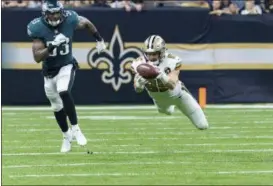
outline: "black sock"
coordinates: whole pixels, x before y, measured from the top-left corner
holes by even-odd
[[[61,128],[62,132],[67,132],[68,130],[68,126],[66,116],[67,118],[65,111],[64,113],[64,109],[59,110],[61,111],[55,112],[54,113],[55,117],[60,128]]]
[[[77,120],[77,116],[75,107],[74,102],[72,96],[68,91],[63,91],[65,92],[60,92],[60,96],[63,102],[64,110],[70,121],[71,125],[75,125],[78,124]]]

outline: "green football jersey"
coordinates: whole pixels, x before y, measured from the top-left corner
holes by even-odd
[[[45,21],[43,17],[36,18],[29,23],[27,27],[28,33],[29,36],[34,39],[41,39],[47,47],[54,39],[57,34],[61,33],[67,37],[67,41],[56,48],[52,51],[48,57],[44,60],[42,66],[44,75],[49,75],[59,70],[64,65],[77,63],[72,54],[72,41],[74,32],[79,22],[78,15],[75,11],[64,11],[64,18],[63,22],[56,27],[51,26]]]

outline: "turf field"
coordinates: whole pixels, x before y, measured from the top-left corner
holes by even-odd
[[[65,185],[72,184],[80,185],[89,184],[133,184],[137,185],[166,184],[206,184],[237,185],[241,184],[256,185],[273,185],[273,109],[256,108],[252,109],[228,108],[207,108],[205,111],[210,123],[210,129],[206,131],[199,131],[182,115],[178,111],[172,116],[159,115],[152,107],[132,107],[128,108],[120,107],[90,107],[78,109],[80,125],[89,142],[88,147],[94,154],[86,154],[86,148],[79,147],[73,141],[73,151],[66,154],[59,154],[62,136],[50,110],[37,108],[26,110],[3,107],[2,115],[2,184],[38,185],[43,184]]]

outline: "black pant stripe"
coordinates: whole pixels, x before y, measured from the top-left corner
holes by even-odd
[[[74,83],[75,75],[76,71],[75,73],[76,70],[73,68],[72,67],[71,71],[69,83],[68,87],[68,91],[71,91],[72,88]]]

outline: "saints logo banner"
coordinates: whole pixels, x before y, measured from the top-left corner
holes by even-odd
[[[104,83],[111,84],[114,90],[118,91],[121,85],[129,83],[132,79],[132,75],[130,71],[130,65],[132,61],[142,55],[142,53],[140,49],[136,47],[130,46],[132,47],[125,47],[120,34],[118,27],[116,27],[112,38],[108,46],[108,49],[103,53],[98,54],[96,48],[94,48],[88,53],[87,58],[88,63],[92,69],[93,68],[98,69],[102,71],[102,80]]]
[[[226,70],[269,69],[273,69],[273,44],[269,43],[227,43],[197,44],[169,43],[167,42],[168,51],[178,56],[182,59],[183,63],[181,70],[201,71],[208,70]],[[73,54],[79,63],[80,69],[85,69],[93,71],[99,71],[102,82],[112,87],[114,91],[119,91],[122,85],[130,83],[133,78],[130,68],[132,61],[143,54],[141,49],[143,46],[143,42],[128,42],[124,41],[121,30],[117,24],[112,33],[113,33],[110,41],[106,42],[107,48],[104,53],[98,54],[95,47],[97,43],[87,43],[77,42],[73,43]],[[41,64],[34,63],[31,47],[32,43],[26,43],[6,42],[2,44],[2,67],[8,69],[41,69]]]
[[[79,104],[111,104],[116,103],[121,104],[144,104],[151,103],[145,92],[136,96],[133,90],[133,76],[129,70],[132,60],[142,54],[141,49],[144,41],[149,35],[158,34],[166,40],[168,51],[180,57],[183,61],[180,77],[192,94],[197,98],[199,87],[207,87],[207,103],[228,103],[273,102],[271,81],[273,68],[273,15],[251,16],[213,16],[203,9],[184,9],[179,7],[179,9],[156,9],[138,13],[134,12],[130,13],[119,10],[112,10],[107,11],[100,9],[78,9],[77,14],[83,15],[92,20],[100,31],[105,40],[107,48],[106,52],[98,55],[95,48],[96,44],[95,39],[87,32],[75,32],[73,47],[73,54],[79,63],[80,69],[77,73],[75,88],[75,102]],[[41,72],[41,65],[34,62],[31,49],[32,43],[26,32],[26,26],[32,18],[40,16],[40,10],[31,10],[26,14],[25,10],[13,10],[3,9],[2,17],[10,20],[2,22],[2,55],[3,93],[3,99],[6,104],[48,104],[42,88],[37,90],[37,86],[42,85]],[[16,29],[9,23],[16,23]],[[25,82],[31,82],[27,87]]]

